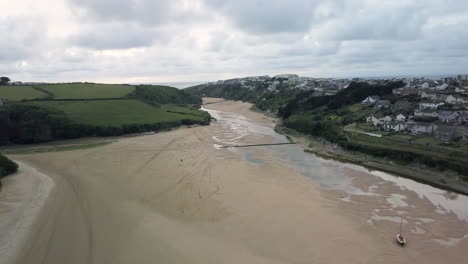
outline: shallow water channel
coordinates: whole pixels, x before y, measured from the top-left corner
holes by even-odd
[[[326,160],[311,153],[304,152],[303,148],[297,145],[280,145],[278,146],[266,146],[260,147],[271,152],[271,155],[293,168],[302,175],[317,184],[324,190],[341,190],[349,195],[342,200],[347,200],[352,195],[379,195],[374,185],[364,190],[353,184],[353,178],[345,173],[345,169],[357,171],[371,176],[381,184],[394,184],[402,191],[411,191],[417,194],[421,200],[429,200],[435,207],[434,212],[442,215],[453,212],[459,219],[468,223],[468,196],[448,192],[413,180],[374,170],[370,171],[366,168],[358,165],[331,160]],[[274,132],[274,123],[268,124],[260,124],[252,122],[239,114],[203,108],[207,112],[216,119],[220,129],[216,131],[218,136],[212,138],[219,143],[214,147],[246,144],[245,138],[249,136],[267,136],[272,138],[274,143],[288,142],[286,137]],[[229,150],[239,152],[252,164],[263,164],[263,160],[255,154],[254,148],[229,148]],[[398,193],[391,193],[386,200],[393,208],[412,206],[409,201],[405,200],[406,196]],[[400,222],[400,217],[388,217],[382,217],[389,221]],[[373,220],[380,220],[378,215]]]

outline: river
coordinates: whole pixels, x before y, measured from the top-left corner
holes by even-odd
[[[422,234],[433,232],[429,226],[424,229],[422,224],[439,224],[449,215],[455,215],[462,228],[463,232],[444,239],[432,237],[432,241],[445,246],[455,245],[468,237],[468,196],[454,193],[412,180],[376,170],[370,170],[364,167],[353,164],[332,160],[327,160],[305,151],[299,145],[281,145],[279,146],[263,146],[261,151],[270,153],[269,155],[259,154],[258,147],[252,148],[227,148],[231,151],[237,152],[244,155],[245,159],[254,164],[263,164],[262,156],[270,157],[271,156],[289,166],[314,183],[320,186],[321,190],[339,192],[341,201],[352,203],[358,200],[362,202],[367,200],[368,210],[364,213],[367,217],[367,221],[370,225],[383,220],[398,223],[402,220],[406,225],[411,221],[411,233],[416,234]],[[271,138],[271,142],[275,143],[288,142],[286,137],[274,131],[274,122],[268,122],[256,123],[237,113],[219,111],[205,107],[203,110],[208,111],[217,121],[221,128],[218,133],[224,136],[212,138],[220,144],[215,144],[216,149],[220,146],[238,145],[256,143],[248,140],[248,138],[260,135]],[[432,208],[426,211],[423,218],[420,208],[427,207],[428,202]]]

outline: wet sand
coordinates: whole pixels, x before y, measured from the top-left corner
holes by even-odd
[[[354,184],[364,189],[371,189],[380,195],[350,195],[338,190],[324,190],[267,151],[260,148],[251,151],[253,159],[260,159],[259,163],[250,161],[240,152],[230,149],[216,149],[215,144],[233,141],[235,136],[218,122],[214,122],[211,126],[177,130],[153,135],[121,139],[115,143],[97,148],[73,151],[9,156],[14,159],[35,168],[51,177],[55,184],[40,214],[32,227],[15,263],[439,263],[444,262],[461,263],[467,258],[468,239],[463,239],[452,245],[442,245],[433,238],[446,240],[468,233],[467,223],[460,220],[453,214],[434,214],[434,205],[416,195],[361,171],[338,167],[354,178]],[[247,120],[271,128],[274,124],[272,119],[249,110],[250,105],[238,102],[219,102],[204,107],[243,115]],[[404,248],[396,246],[393,237],[400,224],[383,219],[398,213],[405,210],[409,220],[406,228],[416,231],[409,236],[409,245]],[[242,142],[270,143],[273,139],[259,134],[249,134],[238,140]],[[391,207],[401,201],[416,206]],[[340,167],[334,163],[323,161],[323,166]],[[405,198],[391,196],[396,192],[401,193]]]

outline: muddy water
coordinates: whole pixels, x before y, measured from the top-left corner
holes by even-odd
[[[446,247],[463,246],[459,243],[468,243],[468,197],[432,187],[418,182],[379,171],[371,171],[361,166],[330,160],[326,160],[309,153],[304,152],[302,148],[296,145],[282,145],[250,148],[229,148],[225,151],[239,152],[252,164],[261,165],[265,159],[275,159],[293,168],[305,177],[321,187],[324,193],[332,193],[330,200],[338,197],[336,206],[364,220],[370,228],[390,233],[399,227],[399,223],[403,220],[405,232],[411,234],[412,238]],[[223,112],[205,108],[216,120],[217,129],[213,138],[217,143],[215,147],[230,145],[238,145],[262,142],[269,143],[289,142],[286,137],[275,132],[273,122],[255,123],[236,113]]]

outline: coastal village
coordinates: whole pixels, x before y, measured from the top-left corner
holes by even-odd
[[[429,136],[440,142],[447,142],[461,140],[468,140],[468,75],[460,75],[455,78],[444,78],[439,80],[417,79],[404,79],[405,87],[394,89],[392,92],[393,95],[388,98],[381,98],[371,95],[362,101],[363,109],[355,113],[357,115],[364,113],[371,113],[366,115],[365,124],[356,124],[370,135],[379,137],[383,135],[401,135],[402,139],[411,139],[402,135],[407,135]],[[426,139],[428,144],[436,142]],[[382,131],[388,133],[372,133],[372,132]]]
[[[461,75],[436,79],[422,78],[360,79],[361,78],[344,79],[301,77],[295,74],[284,74],[273,76],[258,76],[216,81],[208,84],[236,84],[253,91],[261,87],[271,92],[279,92],[280,88],[298,89],[306,91],[314,90],[314,96],[329,96],[334,95],[339,91],[348,87],[351,82],[361,81],[371,84],[381,84],[387,81],[404,81],[405,87],[393,89],[392,95],[382,97],[371,95],[364,99],[359,106],[355,106],[354,114],[360,121],[344,128],[345,132],[352,132],[377,137],[389,136],[393,139],[405,140],[410,142],[416,137],[421,143],[430,144],[436,144],[447,143],[451,141],[468,141],[468,75]]]

